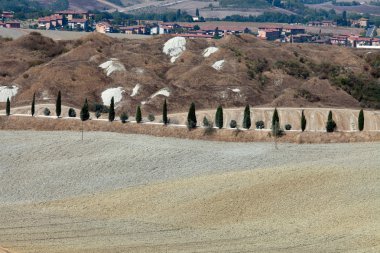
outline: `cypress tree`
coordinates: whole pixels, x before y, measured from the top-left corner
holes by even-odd
[[[333,121],[332,111],[329,111],[328,118],[326,125],[326,131],[329,132],[334,132],[335,128],[336,128],[336,124],[334,120]]]
[[[168,124],[167,109],[167,102],[165,98],[163,106],[163,124],[166,125]]]
[[[273,130],[276,125],[276,122],[279,126],[279,117],[278,113],[277,108],[275,108],[272,118],[272,128]]]
[[[328,116],[328,121],[332,121],[333,119],[332,112],[330,109]]]
[[[189,129],[196,128],[197,121],[195,111],[195,106],[194,102],[192,102],[190,107],[189,110],[187,119],[188,127]]]
[[[306,128],[307,121],[305,116],[304,114],[304,110],[302,110],[301,119],[301,128],[302,132],[304,132]]]
[[[359,113],[358,122],[359,131],[363,131],[364,127],[364,113],[362,108]]]
[[[215,122],[216,126],[220,129],[223,128],[223,111],[222,106],[218,106],[215,117]]]
[[[31,115],[34,116],[35,112],[35,94],[34,92],[33,96],[31,108]]]
[[[196,9],[196,16],[199,17],[200,15],[199,9],[197,7]]]
[[[88,103],[87,98],[86,98],[83,106],[80,112],[80,117],[82,121],[85,121],[89,119],[90,117]]]
[[[61,91],[59,91],[58,94],[56,102],[56,112],[57,118],[59,118],[61,114]]]
[[[139,123],[142,121],[142,117],[141,110],[140,106],[138,106],[136,112],[136,122]]]
[[[10,114],[10,101],[8,96],[6,104],[6,115],[9,116]]]
[[[248,104],[247,104],[244,111],[243,124],[242,123],[243,127],[243,128],[248,129],[250,129],[251,125],[250,108]]]
[[[110,122],[114,121],[115,117],[114,102],[114,97],[112,97],[111,100],[109,112],[109,116],[108,118]]]

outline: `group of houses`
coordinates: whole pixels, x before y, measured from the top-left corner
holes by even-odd
[[[1,14],[0,25],[0,27],[9,28],[20,28],[21,26],[21,25],[20,21],[14,19],[14,12],[7,11],[3,11]]]
[[[309,34],[307,34],[305,28],[300,26],[293,26],[266,25],[258,27],[258,38],[266,40],[270,40],[273,41],[277,40],[282,42],[299,43],[303,43],[310,42],[313,36]]]
[[[181,34],[182,37],[195,38],[214,38],[215,36],[222,37],[226,35],[247,33],[251,31],[247,28],[224,26],[219,27],[213,26],[202,26],[202,28],[196,25],[192,24],[185,24],[157,22],[146,22],[131,26],[127,26],[115,27],[108,22],[100,22],[96,24],[96,31],[102,33],[112,33],[116,29],[122,33],[129,34],[151,35],[174,34]]]
[[[334,45],[344,46],[348,47],[359,48],[365,48],[380,49],[380,39],[378,38],[363,37],[359,36],[349,35],[337,35],[339,36],[334,36],[330,38],[330,43]]]
[[[55,29],[66,28],[72,30],[82,30],[86,31],[90,25],[90,20],[91,14],[88,13],[90,12],[73,11],[68,10],[64,11],[57,12],[49,16],[38,18],[38,28],[47,30],[51,29]]]

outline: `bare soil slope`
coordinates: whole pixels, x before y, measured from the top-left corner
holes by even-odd
[[[141,105],[144,112],[160,112],[164,96],[151,97],[156,92],[166,88],[170,93],[168,100],[171,112],[186,112],[191,101],[196,102],[198,108],[214,108],[220,104],[226,107],[244,106],[245,104],[260,105],[302,107],[341,107],[378,106],[380,99],[377,60],[371,65],[368,61],[366,51],[355,51],[341,47],[306,45],[283,45],[262,41],[250,36],[229,36],[218,41],[196,40],[187,40],[185,52],[174,63],[170,63],[170,58],[162,52],[163,46],[171,37],[164,36],[143,40],[121,40],[97,34],[93,34],[75,42],[56,42],[32,33],[15,41],[1,43],[0,55],[4,56],[0,61],[3,73],[0,77],[0,85],[17,85],[20,91],[11,101],[16,105],[25,105],[30,103],[33,93],[37,94],[37,102],[53,102],[57,93],[61,90],[64,104],[77,107],[82,105],[84,98],[89,98],[90,104],[102,102],[101,93],[108,88],[121,87],[124,91],[121,102],[117,104],[118,112],[124,110],[134,115],[136,105]],[[115,58],[125,67],[125,71],[116,71],[108,76],[98,65]],[[220,50],[206,58],[202,56],[203,51],[210,46],[216,46]],[[225,60],[221,70],[213,69],[212,65],[219,60]],[[139,83],[140,87],[136,95],[132,97],[133,90]],[[378,53],[371,53],[376,58]]]
[[[0,245],[16,252],[82,253],[119,252],[338,252],[378,252],[380,248],[380,226],[379,143],[353,144],[305,145],[279,144],[277,151],[271,143],[231,143],[167,139],[137,135],[125,135],[106,133],[86,133],[85,141],[79,141],[79,133],[65,132],[11,132],[1,131],[1,141],[7,148],[0,153],[0,225]]]

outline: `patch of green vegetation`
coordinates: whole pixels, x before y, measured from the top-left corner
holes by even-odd
[[[260,78],[262,76],[261,74],[265,71],[270,69],[268,61],[265,58],[261,59],[262,58],[256,59],[252,59],[246,58],[245,61],[247,69],[247,73],[250,79],[254,79],[258,74]]]
[[[287,61],[277,61],[274,65],[275,68],[283,70],[283,71],[289,75],[293,76],[297,78],[301,78],[306,79],[310,76],[310,72],[307,67],[297,61],[291,60]]]

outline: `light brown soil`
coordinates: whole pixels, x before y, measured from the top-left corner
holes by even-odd
[[[1,131],[1,142],[7,148],[0,153],[2,174],[0,187],[5,203],[0,203],[0,245],[20,253],[38,253],[163,252],[336,252],[380,252],[380,226],[379,143],[312,145],[280,144],[277,150],[271,144],[242,143],[238,144],[156,138],[147,136],[100,133],[87,134],[85,142],[77,141],[77,135],[64,132],[17,132]]]

